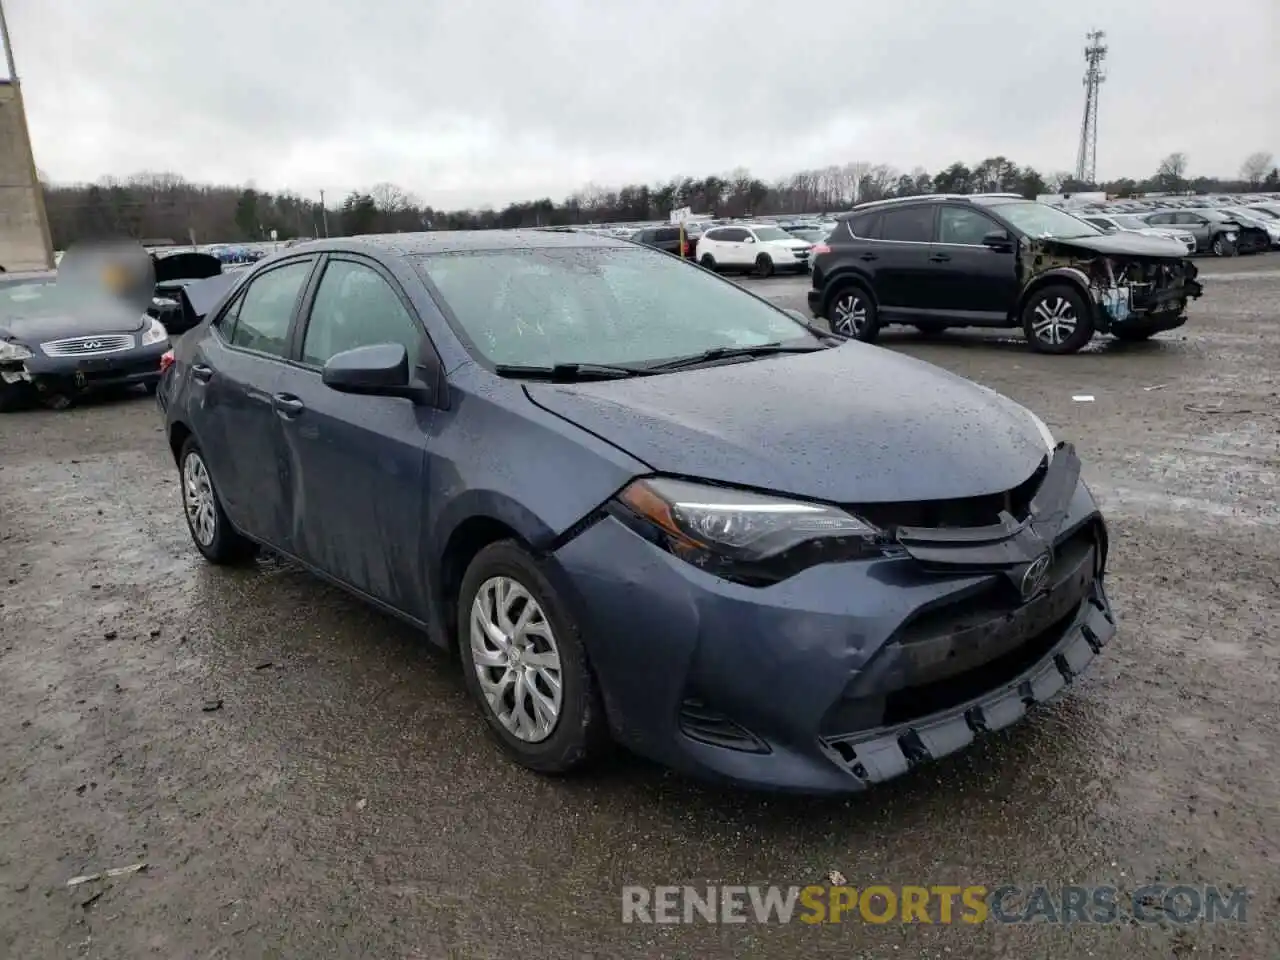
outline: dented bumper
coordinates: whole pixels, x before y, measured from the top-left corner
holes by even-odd
[[[1044,477],[1027,519],[967,531],[898,529],[900,549],[881,559],[817,565],[770,587],[749,587],[720,580],[665,552],[609,516],[563,545],[550,559],[580,622],[616,738],[636,751],[697,776],[758,788],[815,793],[854,793],[963,746],[980,733],[1009,725],[1076,679],[1115,632],[1103,584],[1106,555],[1105,529],[1070,448],[1061,448]]]

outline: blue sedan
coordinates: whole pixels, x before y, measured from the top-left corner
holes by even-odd
[[[323,240],[291,248],[256,264],[176,347],[159,392],[194,546],[213,563],[241,562],[266,547],[419,627],[438,645],[458,650],[468,687],[496,741],[527,768],[557,774],[585,764],[615,742],[694,775],[755,787],[822,793],[858,791],[960,748],[1059,695],[1100,652],[1116,630],[1104,586],[1108,533],[1072,450],[1027,409],[985,388],[904,355],[834,337],[701,268],[622,240],[573,232],[483,231]]]

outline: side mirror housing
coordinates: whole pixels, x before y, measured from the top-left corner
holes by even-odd
[[[322,382],[335,391],[361,395],[399,397],[422,403],[431,402],[433,392],[430,387],[414,379],[407,351],[402,344],[387,343],[364,346],[341,352],[331,357],[322,370]]]
[[[982,239],[982,244],[994,250],[1006,250],[1010,249],[1012,245],[1012,241],[1008,232],[1004,230],[994,230],[984,235]]]
[[[743,242],[750,244],[754,244],[756,241],[754,237],[748,235]]]

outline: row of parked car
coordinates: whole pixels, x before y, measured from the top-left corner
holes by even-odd
[[[1159,205],[1153,209],[1149,204],[1138,207],[1131,203],[1091,205],[1067,210],[1109,233],[1132,232],[1173,238],[1184,244],[1188,253],[1221,256],[1257,253],[1280,248],[1280,199],[1240,198],[1232,202],[1210,202],[1210,198],[1196,198],[1194,202],[1182,202],[1174,206]]]

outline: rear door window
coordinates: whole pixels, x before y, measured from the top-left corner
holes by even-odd
[[[857,238],[868,239],[879,239],[881,235],[881,228],[882,218],[879,212],[870,212],[855,217],[847,222],[848,229],[851,235]]]
[[[232,332],[231,343],[236,346],[279,357],[287,356],[289,329],[296,305],[314,263],[309,259],[272,269],[249,282],[239,303],[238,316]]]
[[[881,232],[881,240],[924,243],[932,242],[935,207],[930,205],[885,211],[882,215],[883,221]]]

